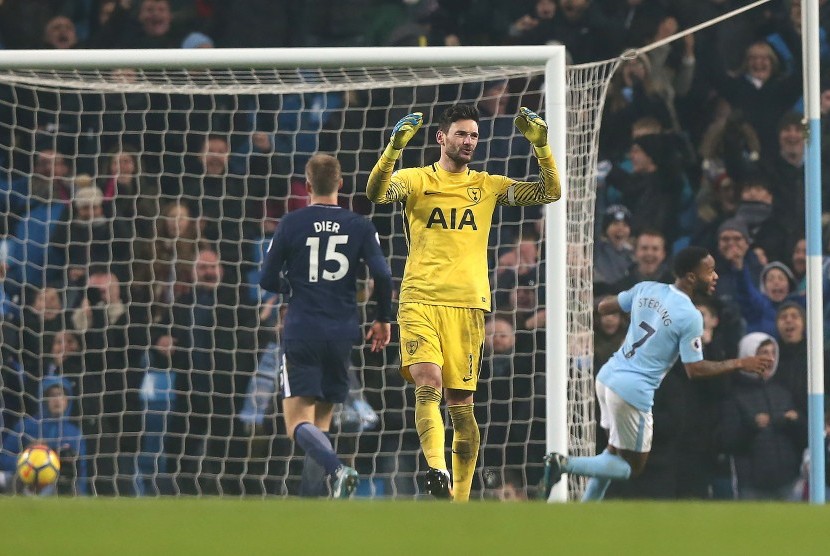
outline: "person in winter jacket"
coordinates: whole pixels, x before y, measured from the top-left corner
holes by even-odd
[[[0,456],[0,472],[13,475],[16,471],[17,456],[27,447],[34,444],[46,444],[59,455],[61,466],[60,476],[55,487],[45,490],[40,494],[88,494],[86,452],[80,429],[70,417],[72,409],[72,388],[69,380],[56,376],[47,376],[42,380],[40,410],[36,416],[27,416],[16,424],[13,429],[4,431],[3,446]]]
[[[739,353],[742,358],[750,354],[768,354],[775,357],[775,363],[760,376],[742,372],[737,375],[731,397],[723,402],[720,437],[724,450],[732,455],[737,480],[738,498],[746,500],[792,500],[794,487],[799,475],[801,452],[806,443],[806,416],[799,413],[789,390],[772,379],[777,369],[779,348],[776,340],[768,334],[756,332],[745,335],[739,343]]]

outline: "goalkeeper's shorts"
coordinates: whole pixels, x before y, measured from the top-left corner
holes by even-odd
[[[415,363],[433,363],[442,368],[442,387],[463,390],[476,390],[484,343],[484,311],[480,309],[453,307],[409,302],[400,304],[398,311],[398,322],[400,330],[401,373],[407,381],[414,382],[408,368]]]

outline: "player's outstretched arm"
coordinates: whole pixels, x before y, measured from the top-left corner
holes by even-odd
[[[714,361],[704,360],[697,362],[684,364],[685,369],[690,379],[708,378],[740,370],[750,372],[761,375],[774,364],[774,359],[765,355],[757,355],[736,359],[732,359],[721,361]]]
[[[548,127],[545,121],[534,112],[525,107],[521,107],[514,121],[516,127],[532,145],[540,167],[540,180],[536,182],[516,182],[510,186],[507,192],[498,197],[498,203],[504,205],[518,205],[523,206],[552,203],[561,197],[561,186],[557,167],[548,142]]]
[[[402,151],[423,124],[423,114],[419,112],[409,114],[403,118],[394,126],[389,142],[380,158],[371,171],[367,184],[366,195],[372,202],[387,203],[406,198],[406,191],[397,191],[393,189],[390,194],[391,177],[396,162],[400,156]]]

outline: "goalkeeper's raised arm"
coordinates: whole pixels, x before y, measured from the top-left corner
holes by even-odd
[[[374,202],[381,203],[388,203],[405,199],[409,191],[407,186],[402,183],[392,185],[391,178],[394,167],[404,148],[421,127],[423,123],[423,113],[417,112],[407,115],[398,122],[393,129],[389,143],[370,174],[367,184],[367,197]]]
[[[534,112],[522,106],[514,121],[517,128],[528,140],[532,145],[540,167],[540,181],[530,182],[519,181],[513,183],[508,190],[498,197],[498,205],[517,205],[524,206],[550,203],[558,200],[561,196],[561,189],[559,175],[548,140],[548,127],[545,121]]]

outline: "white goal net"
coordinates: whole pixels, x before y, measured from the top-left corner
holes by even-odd
[[[413,111],[425,112],[426,125],[402,155],[405,167],[436,161],[435,122],[443,108],[458,102],[475,103],[481,111],[481,140],[473,167],[524,180],[538,172],[527,142],[511,123],[520,105],[544,113],[544,65],[444,65],[418,68],[348,67],[345,58],[332,69],[312,65],[283,69],[182,68],[178,69],[17,69],[0,71],[0,208],[2,212],[3,298],[2,390],[3,472],[25,444],[51,438],[49,405],[42,388],[59,378],[71,393],[56,447],[77,477],[64,479],[60,489],[102,495],[285,495],[298,493],[302,459],[286,436],[275,396],[277,328],[281,300],[259,291],[257,273],[265,248],[282,215],[307,203],[302,172],[309,155],[319,151],[336,154],[345,171],[340,203],[374,221],[398,285],[407,253],[399,208],[369,204],[364,193],[367,176],[399,118]],[[489,244],[495,312],[475,406],[483,442],[474,490],[482,497],[505,481],[533,488],[540,479],[546,446],[546,374],[553,372],[545,341],[544,211],[539,208],[502,208],[496,215]],[[617,62],[567,69],[567,115],[567,411],[568,449],[571,454],[593,455],[592,266],[597,139],[604,90]],[[353,463],[363,478],[358,495],[402,497],[416,495],[425,467],[414,426],[413,391],[398,374],[399,346],[394,341],[382,355],[355,348],[351,400],[336,412],[331,434],[340,458]],[[371,283],[366,279],[358,293],[364,323],[372,321]],[[571,482],[571,495],[582,490],[579,481]]]

